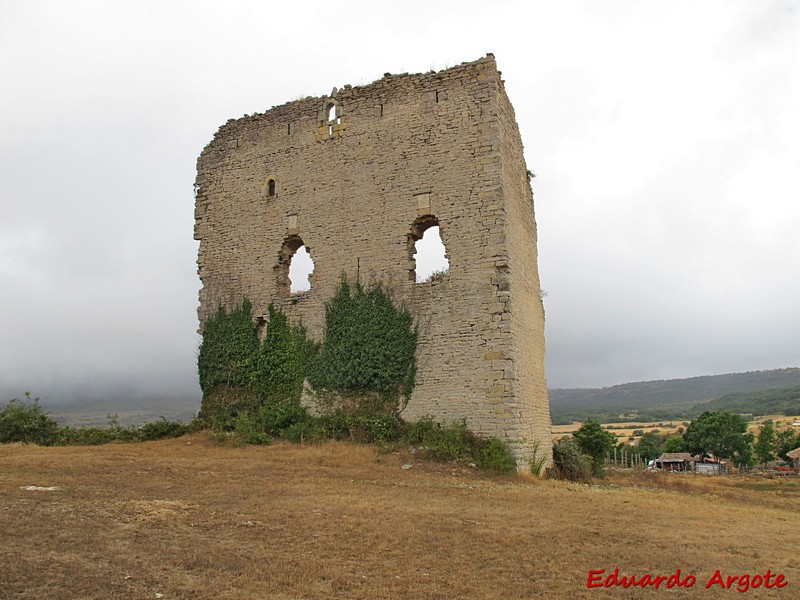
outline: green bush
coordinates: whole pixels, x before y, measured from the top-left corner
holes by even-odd
[[[114,442],[137,442],[179,437],[189,432],[190,426],[178,421],[167,421],[164,417],[159,421],[144,424],[140,426],[133,426],[123,427],[119,424],[117,415],[108,415],[109,423],[108,427],[88,426],[79,427],[65,426],[60,428],[53,443],[60,445],[99,445]]]
[[[146,423],[138,428],[138,439],[142,441],[148,441],[180,437],[188,433],[189,428],[186,424],[176,421],[167,421],[163,416],[160,421]]]
[[[604,464],[607,456],[613,449],[616,442],[616,437],[611,433],[603,429],[599,423],[591,419],[587,419],[583,424],[573,435],[576,442],[583,453],[588,456],[591,462],[592,471],[595,476],[602,477],[604,474]]]
[[[414,438],[422,434],[421,449],[426,457],[440,461],[464,461],[473,458],[480,446],[480,439],[467,429],[465,419],[448,426],[444,426],[438,423],[432,428],[427,423],[410,432]]]
[[[237,415],[245,413],[253,413],[258,410],[260,403],[257,393],[251,388],[246,386],[237,386],[226,384],[221,384],[216,386],[208,392],[204,392],[200,411],[198,415],[198,422],[214,430],[232,431],[235,426]]]
[[[427,437],[433,435],[433,431],[437,429],[437,425],[430,416],[425,416],[418,420],[407,425],[405,437],[409,444],[414,445],[422,445]]]
[[[128,442],[138,441],[140,438],[140,434],[139,430],[136,426],[122,427],[119,423],[118,415],[114,414],[108,414],[108,428],[111,432],[113,440]]]
[[[401,437],[404,428],[402,420],[397,416],[393,414],[382,414],[374,416],[366,416],[361,419],[366,432],[367,440],[372,443],[384,443],[396,441]]]
[[[400,418],[392,414],[357,414],[341,411],[335,411],[318,416],[314,421],[317,439],[327,439],[348,440],[363,443],[384,443],[398,440],[402,435],[404,424]]]
[[[39,404],[39,398],[31,399],[30,393],[26,393],[26,399],[22,401],[16,398],[9,401],[4,409],[0,413],[0,443],[9,443],[16,442],[49,445],[56,443],[58,435],[58,423],[44,411]]]
[[[269,402],[264,404],[258,409],[257,416],[261,429],[266,433],[273,435],[278,435],[284,430],[301,422],[305,422],[309,420],[309,416],[306,410],[300,405],[299,401],[291,400],[279,400],[281,401]]]
[[[110,428],[93,426],[77,427],[65,426],[60,429],[57,439],[57,445],[86,446],[107,444],[118,439],[116,433]]]
[[[264,431],[256,417],[250,414],[242,413],[236,418],[234,430],[234,438],[237,445],[267,445],[271,443],[272,439],[269,434]]]
[[[408,444],[418,447],[424,457],[443,462],[473,462],[478,468],[499,473],[510,473],[516,471],[516,460],[507,444],[497,438],[484,439],[477,436],[467,428],[465,420],[458,421],[449,426],[434,422],[431,417],[427,416],[415,422],[406,425],[404,439]]]
[[[12,399],[0,413],[0,443],[16,442],[33,443],[44,445],[99,445],[115,441],[128,442],[178,437],[188,433],[190,427],[180,422],[163,420],[139,426],[121,427],[117,415],[108,415],[108,427],[89,426],[79,427],[67,426],[59,427],[56,421],[43,411],[37,399],[31,399],[30,394],[26,394],[26,400]]]
[[[568,437],[560,439],[553,447],[553,456],[554,466],[551,472],[555,478],[578,482],[587,482],[591,481],[593,469],[591,457],[584,453],[575,438]]]
[[[298,421],[293,423],[280,431],[281,438],[293,443],[299,443],[320,441],[322,438],[319,428],[315,427],[314,420],[309,420]]]
[[[475,463],[478,468],[499,473],[512,473],[516,471],[516,460],[507,444],[498,438],[489,438],[482,443],[475,457]]]

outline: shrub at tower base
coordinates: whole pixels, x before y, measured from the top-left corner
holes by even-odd
[[[470,433],[462,422],[446,426],[426,419],[410,426],[399,417],[413,390],[416,373],[417,332],[411,313],[395,304],[389,292],[381,285],[366,288],[359,283],[351,284],[343,277],[332,299],[326,304],[326,328],[321,345],[309,340],[303,327],[289,324],[283,312],[270,305],[268,322],[261,343],[252,318],[252,304],[246,299],[230,313],[221,308],[205,324],[197,363],[203,400],[198,420],[212,429],[241,443],[268,443],[275,435],[293,441],[317,441],[330,438],[382,443],[408,443],[419,446],[427,456],[441,460],[462,460],[499,473],[513,471],[516,463],[508,447],[498,439],[483,440]],[[307,381],[318,406],[318,414],[312,417],[299,402]]]

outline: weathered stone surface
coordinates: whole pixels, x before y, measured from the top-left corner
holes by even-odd
[[[417,384],[404,416],[413,420],[426,414],[449,422],[464,418],[475,432],[508,440],[523,466],[537,440],[549,452],[551,424],[544,371],[544,319],[538,274],[533,200],[514,114],[492,54],[480,60],[435,73],[386,76],[368,86],[340,88],[332,96],[302,99],[224,124],[198,158],[195,237],[200,241],[198,270],[202,283],[199,313],[201,323],[221,305],[232,308],[246,295],[253,302],[255,319],[263,323],[270,301],[283,308],[292,321],[302,321],[313,338],[322,338],[325,306],[343,273],[364,283],[381,281],[412,310],[420,327]],[[428,227],[438,224],[448,254],[449,272],[429,282],[414,282],[414,243]],[[291,294],[287,269],[293,253],[304,244],[315,264],[309,292]]]

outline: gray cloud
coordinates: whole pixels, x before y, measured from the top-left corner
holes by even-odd
[[[796,303],[800,286],[800,214],[797,175],[800,170],[800,37],[795,3],[721,3],[509,2],[487,8],[484,3],[344,3],[335,10],[323,2],[278,8],[255,2],[113,3],[76,1],[67,5],[13,0],[0,7],[0,79],[5,83],[0,144],[0,393],[10,397],[29,389],[57,402],[66,398],[123,395],[129,398],[199,396],[195,376],[197,290],[192,189],[196,157],[224,121],[348,83],[366,84],[389,72],[436,70],[494,52],[515,108],[534,179],[542,285],[546,291],[548,381],[557,387],[609,385],[626,381],[800,365]]]

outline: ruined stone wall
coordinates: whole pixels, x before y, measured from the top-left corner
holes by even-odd
[[[233,308],[246,296],[254,303],[254,318],[263,321],[270,301],[283,308],[292,321],[302,321],[312,337],[322,338],[325,306],[343,273],[365,283],[381,281],[412,310],[420,326],[417,384],[404,416],[410,420],[427,414],[449,422],[464,418],[470,428],[483,435],[501,437],[510,443],[522,464],[537,439],[549,453],[550,419],[543,365],[543,312],[540,298],[532,198],[516,122],[492,55],[437,73],[386,76],[370,85],[333,91],[331,96],[301,99],[255,115],[233,120],[222,126],[198,160],[195,238],[201,241],[198,262],[202,283],[199,314],[201,323],[221,305]],[[415,283],[414,241],[433,224],[438,224],[449,262],[449,272],[431,281]],[[309,292],[289,293],[288,262],[301,243],[306,246],[315,264]]]

